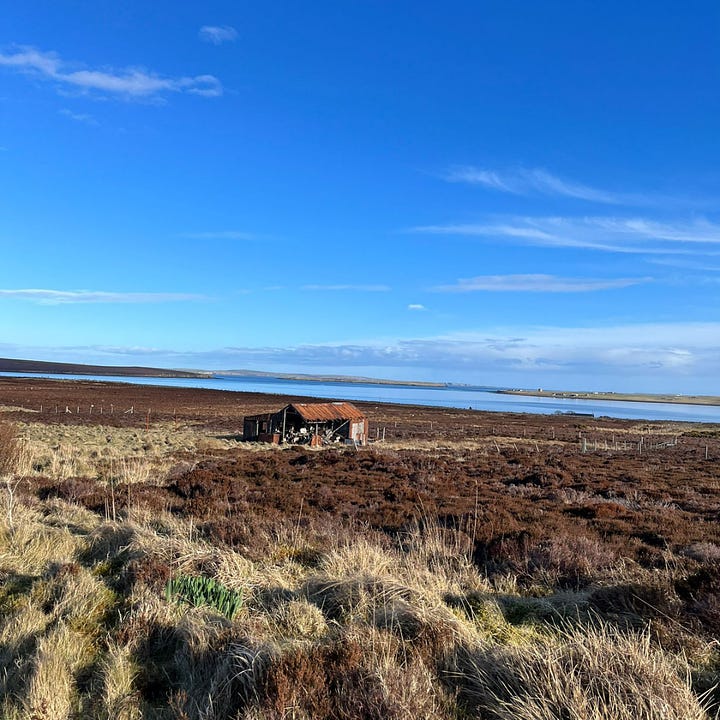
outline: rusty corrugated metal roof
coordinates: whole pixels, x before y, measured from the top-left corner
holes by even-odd
[[[330,420],[365,420],[365,416],[359,409],[349,402],[333,402],[329,403],[294,403],[289,406],[296,410],[301,417],[308,422],[312,422]]]

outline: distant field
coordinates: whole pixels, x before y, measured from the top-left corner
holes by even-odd
[[[498,390],[499,394],[552,398],[590,400],[641,402],[682,404],[707,405],[720,405],[720,396],[679,395],[659,394],[596,392],[555,391],[543,390]]]

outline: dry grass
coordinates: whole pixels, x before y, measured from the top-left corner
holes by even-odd
[[[74,556],[76,551],[82,546],[82,539],[67,527],[55,527],[42,521],[40,513],[34,509],[19,504],[16,515],[16,526],[14,532],[10,532],[10,528],[7,522],[0,522],[0,562],[4,568],[18,574],[39,575],[52,565],[61,565]]]
[[[133,661],[129,648],[116,645],[112,645],[108,649],[102,667],[103,679],[102,710],[100,714],[101,720],[139,720],[142,716],[139,704],[138,694],[135,688],[135,681],[139,671],[137,666]]]
[[[437,452],[441,450],[463,453],[472,452],[484,454],[496,453],[503,449],[523,449],[529,452],[537,452],[537,448],[563,448],[567,443],[558,440],[544,439],[530,439],[513,436],[498,436],[484,437],[474,440],[454,440],[432,439],[426,440],[415,438],[386,440],[373,444],[373,449],[380,453],[407,450],[417,450],[427,452]]]
[[[713,616],[712,594],[717,544],[689,543],[676,555],[666,550],[664,565],[649,569],[614,555],[582,535],[534,544],[521,568],[535,572],[533,585],[510,569],[489,578],[474,553],[480,508],[458,528],[447,528],[427,517],[392,535],[358,528],[339,538],[301,521],[254,525],[250,542],[232,547],[212,541],[194,518],[133,504],[116,523],[67,501],[19,496],[13,526],[0,515],[0,717],[10,720],[140,720],[273,720],[456,719],[518,720],[710,720],[701,695],[720,680],[720,654],[700,623]],[[144,448],[145,433],[133,429],[26,428],[24,442],[34,450],[33,473],[57,472],[58,481],[69,471],[90,468],[96,477],[141,487],[162,482],[180,444],[196,449],[212,441],[193,431],[166,444],[158,434]],[[211,610],[167,601],[162,589],[167,578],[181,573],[207,576],[243,594],[245,603],[232,622]],[[583,574],[582,588],[558,590],[557,579],[575,573]],[[468,443],[461,452],[485,451]],[[102,431],[113,435],[102,445]]]
[[[7,698],[13,697],[17,698],[22,696],[37,639],[42,636],[51,620],[50,616],[42,611],[34,602],[30,602],[27,597],[22,597],[12,609],[6,607],[0,625],[0,690],[0,696]]]
[[[0,478],[15,475],[19,461],[21,449],[21,444],[14,427],[7,423],[0,423]]]
[[[268,658],[261,682],[262,693],[257,700],[261,713],[257,716],[277,720],[284,718],[357,718],[397,720],[412,718],[427,720],[451,717],[453,706],[451,697],[437,681],[436,675],[421,659],[409,657],[403,652],[402,642],[388,634],[367,629],[352,629],[328,642],[311,646],[295,646],[277,651]]]
[[[468,709],[490,720],[538,720],[559,718],[593,720],[708,720],[708,714],[690,687],[690,667],[682,657],[673,656],[652,645],[648,634],[623,634],[606,625],[598,628],[572,628],[543,642],[520,645],[482,645],[471,650],[464,649],[457,655],[450,673]]]
[[[70,717],[77,693],[77,688],[74,675],[80,667],[90,659],[92,652],[87,640],[61,622],[39,640],[34,659],[32,676],[23,703],[24,708],[30,718],[47,718],[47,720],[66,720]]]
[[[128,720],[171,717],[226,720],[236,717],[275,718],[420,718],[449,720],[463,713],[492,720],[573,718],[587,720],[708,719],[700,700],[688,683],[691,666],[681,655],[662,649],[649,631],[613,630],[611,625],[563,625],[568,617],[589,618],[586,593],[524,598],[510,580],[494,588],[471,567],[464,538],[426,522],[385,546],[362,536],[328,549],[309,567],[281,552],[268,553],[267,561],[250,561],[238,552],[199,540],[191,524],[169,515],[136,515],[130,520],[115,524],[56,500],[42,506],[22,507],[23,522],[15,538],[4,537],[0,546],[1,563],[27,586],[4,600],[0,632],[6,717],[73,718],[78,706],[88,718]],[[233,623],[210,611],[167,602],[161,590],[137,571],[158,566],[207,574],[246,593],[247,602]],[[694,667],[707,687],[712,683],[712,653]],[[56,524],[63,515],[76,522],[75,533]],[[303,545],[302,531],[295,529],[295,540]],[[124,600],[112,588],[126,588]],[[81,680],[89,672],[95,681]]]
[[[175,463],[174,456],[183,453],[199,454],[226,449],[235,445],[234,441],[215,437],[203,429],[197,429],[191,426],[176,426],[171,423],[155,423],[147,429],[113,427],[100,425],[74,426],[20,423],[16,432],[24,439],[31,457],[29,474],[46,475],[60,479],[77,476],[114,476],[121,482],[141,482],[151,479],[156,482],[162,482],[171,466]]]

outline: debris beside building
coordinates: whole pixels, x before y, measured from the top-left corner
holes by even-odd
[[[367,443],[369,427],[368,420],[360,410],[349,402],[330,402],[326,403],[291,403],[277,412],[248,416],[244,417],[243,436],[244,440],[281,444],[285,443],[317,446],[340,443],[350,443],[362,446]]]

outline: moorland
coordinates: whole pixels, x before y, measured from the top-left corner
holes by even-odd
[[[356,403],[370,418],[370,446],[314,449],[245,443],[241,435],[243,415],[277,410],[292,399],[283,396],[94,382],[1,378],[0,387],[0,712],[1,718],[226,719],[334,718],[543,719],[710,719],[720,709],[720,427],[706,424],[645,422],[576,416],[531,416],[424,407]]]

